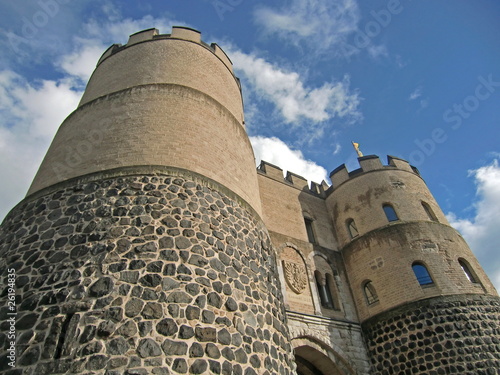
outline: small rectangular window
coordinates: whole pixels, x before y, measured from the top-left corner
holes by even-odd
[[[305,225],[307,233],[308,239],[308,241],[312,243],[316,243],[316,242],[313,229],[313,224],[312,226],[313,221],[311,219],[305,218],[304,219]]]

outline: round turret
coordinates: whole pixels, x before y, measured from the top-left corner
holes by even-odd
[[[495,323],[496,315],[483,314],[478,318],[476,311],[499,313],[498,297],[494,288],[466,243],[457,231],[451,227],[417,170],[405,161],[394,157],[388,157],[388,166],[383,166],[377,156],[358,157],[361,168],[350,173],[343,165],[333,171],[331,177],[333,185],[327,201],[349,277],[349,281],[376,374],[401,373],[405,369],[419,368],[429,370],[436,366],[452,372],[448,359],[440,363],[443,353],[454,362],[463,361],[453,348],[463,346],[463,340],[482,343],[484,338],[495,334],[490,331],[477,331],[472,324],[460,330],[470,319],[481,319],[487,327]],[[471,368],[480,368],[486,365],[482,359],[469,359]],[[491,351],[486,344],[476,350]],[[447,324],[451,321],[458,321],[455,326]],[[428,347],[425,351],[416,348]]]
[[[434,296],[468,293],[497,295],[494,288],[466,243],[457,231],[452,228],[416,169],[403,160],[389,156],[389,165],[383,166],[377,156],[359,157],[361,168],[349,173],[343,165],[332,172],[333,191],[326,201],[332,215],[339,245],[342,250],[350,278],[350,282],[362,321],[382,312],[402,304]],[[465,265],[474,278],[474,282],[470,281],[463,269]]]
[[[91,173],[127,167],[148,166],[171,167],[189,170],[214,180],[234,192],[260,213],[260,204],[253,151],[244,127],[243,107],[239,81],[233,74],[231,61],[216,44],[209,46],[201,41],[199,32],[188,28],[174,27],[171,34],[159,35],[156,29],[146,30],[132,35],[125,46],[113,45],[103,54],[89,82],[79,106],[62,124],[29,190],[28,195],[59,182]]]
[[[239,82],[233,74],[230,61],[218,46],[201,43],[199,31],[174,26],[172,34],[159,36],[155,28],[132,35],[125,46],[112,46],[101,58],[79,106],[62,124],[25,199],[10,212],[0,227],[0,274],[12,273],[18,276],[15,285],[16,370],[7,366],[9,352],[0,349],[0,373],[61,374],[244,374],[292,374],[295,368],[274,249],[260,215],[261,209],[253,152],[243,125],[243,111]],[[7,306],[7,293],[2,293],[2,306]]]

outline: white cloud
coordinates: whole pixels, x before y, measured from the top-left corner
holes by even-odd
[[[415,100],[421,96],[422,94],[423,87],[422,86],[418,86],[409,96],[408,100],[413,101],[411,100]]]
[[[274,34],[290,43],[298,45],[300,43],[311,46],[319,50],[327,50],[331,47],[345,42],[347,37],[357,30],[360,14],[358,6],[355,0],[293,0],[284,7],[278,10],[267,6],[259,6],[254,13],[255,20],[266,34]]]
[[[246,54],[238,50],[230,50],[230,55],[236,70],[244,75],[246,79],[259,97],[271,101],[280,112],[286,123],[294,123],[305,119],[316,123],[325,121],[335,117],[343,118],[350,121],[361,119],[361,114],[358,109],[360,102],[359,94],[350,90],[350,82],[347,76],[341,81],[324,83],[321,87],[312,88],[306,86],[302,77],[296,72],[285,71],[252,54]]]
[[[293,150],[281,140],[275,137],[270,137],[255,136],[250,138],[254,151],[257,163],[258,165],[263,160],[273,164],[281,168],[285,171],[289,171],[295,174],[302,176],[308,180],[313,182],[320,183],[327,180],[327,173],[326,169],[312,161],[306,160],[300,150]]]
[[[98,60],[107,47],[104,44],[97,40],[91,40],[79,38],[75,38],[76,44],[79,47],[71,53],[66,55],[61,58],[59,64],[65,73],[79,78],[83,82],[87,82],[95,67]]]
[[[333,155],[334,155],[338,154],[342,149],[342,147],[340,143],[336,143],[335,146],[335,150],[334,148]]]
[[[496,159],[492,163],[483,167],[470,171],[470,175],[474,177],[477,188],[476,194],[477,200],[474,205],[475,211],[475,216],[471,219],[464,219],[458,218],[454,213],[448,213],[447,217],[451,225],[461,232],[494,284],[498,291],[500,288],[500,253],[498,248],[500,241],[500,215],[497,213],[500,212],[500,167]]]
[[[388,57],[389,54],[386,46],[384,45],[370,45],[366,48],[369,54],[373,59],[377,59],[383,57]]]
[[[0,202],[0,220],[18,202],[23,198],[34,175],[58,127],[69,113],[75,109],[81,96],[81,92],[75,91],[71,84],[71,80],[52,81],[45,80],[31,84],[18,75],[11,71],[0,71],[0,167],[4,179],[10,183],[0,185],[0,191],[2,198]]]

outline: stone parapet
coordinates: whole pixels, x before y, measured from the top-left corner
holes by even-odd
[[[358,160],[361,168],[349,172],[344,164],[341,165],[333,170],[330,174],[330,178],[332,183],[333,191],[345,182],[364,174],[373,171],[396,169],[405,171],[419,175],[417,168],[413,167],[405,160],[392,156],[387,156],[388,161],[388,165],[383,165],[377,155],[368,155],[367,156],[359,157]]]

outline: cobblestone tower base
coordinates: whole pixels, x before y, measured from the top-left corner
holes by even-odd
[[[0,274],[5,275],[8,268],[16,270],[17,320],[17,362],[15,370],[10,370],[4,350],[0,360],[1,374],[208,374],[290,374],[294,368],[280,292],[275,259],[266,230],[255,212],[236,195],[218,184],[192,172],[171,168],[140,167],[110,171],[64,182],[41,191],[22,202],[8,215],[0,229]],[[6,309],[2,307],[2,332],[7,332]],[[0,347],[6,348],[6,333],[0,333]],[[6,305],[4,292],[2,306]]]
[[[491,296],[465,295],[433,298],[416,302],[372,318],[362,324],[373,368],[376,375],[401,374],[423,374],[434,375],[443,374],[493,375],[500,374],[500,298]]]

